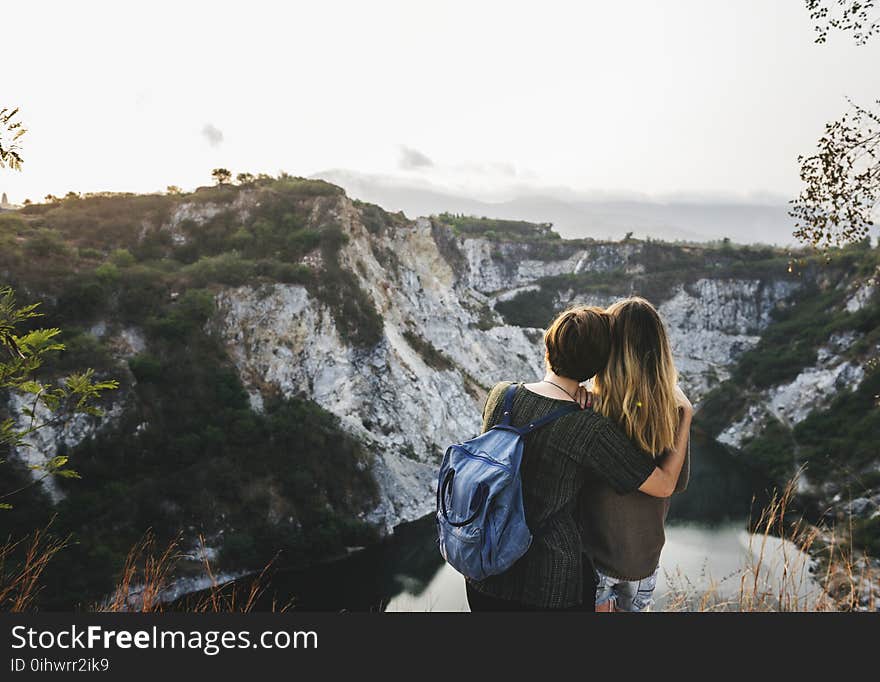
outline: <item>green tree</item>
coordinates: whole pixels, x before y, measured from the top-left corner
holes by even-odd
[[[20,154],[21,149],[19,141],[27,131],[16,118],[20,109],[1,108],[0,113],[0,169],[8,167],[13,170],[20,170],[23,159]]]
[[[255,180],[255,176],[251,173],[243,172],[244,173],[239,173],[236,177],[238,184],[246,186],[253,184]]]
[[[165,192],[169,195],[179,195],[183,193],[180,187],[175,185],[168,185]]]
[[[226,184],[230,182],[232,174],[228,169],[224,168],[214,168],[211,173],[212,177],[218,185]]]
[[[37,311],[39,303],[18,307],[13,290],[9,287],[0,287],[0,390],[15,392],[28,397],[29,407],[23,411],[27,423],[19,424],[10,417],[0,422],[0,454],[7,453],[12,449],[32,447],[31,436],[40,430],[51,426],[56,427],[75,414],[102,416],[102,411],[94,405],[104,392],[118,387],[117,381],[95,381],[94,371],[90,369],[67,376],[56,384],[36,380],[35,374],[49,356],[64,350],[64,345],[56,340],[61,331],[56,328],[44,328],[23,332],[22,328],[31,320],[41,316]],[[0,510],[12,507],[7,500],[14,495],[50,476],[75,478],[79,475],[70,467],[67,456],[57,455],[40,464],[29,466],[40,475],[29,484],[19,489],[0,493]]]

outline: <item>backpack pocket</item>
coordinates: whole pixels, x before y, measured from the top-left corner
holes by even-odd
[[[452,524],[441,511],[437,511],[437,517],[439,544],[440,551],[444,559],[454,568],[465,577],[477,580],[483,580],[488,576],[484,570],[483,557],[484,532],[482,528],[473,523],[466,525]]]
[[[490,527],[487,545],[489,553],[484,563],[494,572],[503,572],[507,570],[529,550],[533,537],[524,521],[522,513],[513,513],[508,509],[500,509],[488,516],[487,523]]]

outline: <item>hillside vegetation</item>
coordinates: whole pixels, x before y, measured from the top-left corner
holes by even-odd
[[[129,550],[149,527],[165,542],[183,528],[204,535],[209,546],[220,548],[219,569],[261,567],[282,549],[282,566],[306,563],[376,539],[376,530],[358,519],[376,503],[376,487],[369,470],[370,454],[338,425],[336,418],[305,397],[269,400],[261,414],[253,411],[235,370],[221,345],[207,332],[214,309],[213,293],[220,287],[265,282],[301,283],[330,309],[342,334],[353,344],[367,346],[378,341],[382,321],[353,274],[339,264],[337,254],[347,237],[331,217],[333,203],[343,190],[326,183],[284,176],[243,188],[222,186],[202,189],[187,195],[98,195],[71,198],[0,215],[0,278],[16,288],[20,302],[42,301],[43,323],[60,326],[66,350],[42,368],[40,377],[58,376],[74,369],[94,367],[100,376],[120,379],[121,389],[111,398],[126,404],[119,423],[79,445],[74,456],[80,480],[59,483],[67,498],[53,508],[38,487],[17,495],[15,509],[4,515],[4,529],[20,537],[56,516],[53,532],[72,536],[63,561],[48,568],[42,605],[63,608],[93,600],[111,586]],[[27,473],[18,465],[0,466],[0,490],[13,490],[26,483]],[[397,219],[378,208],[363,204],[364,222],[376,231]],[[120,359],[120,330],[135,330],[144,343]],[[181,206],[212,206],[201,221],[174,216]],[[249,212],[245,220],[235,202],[247,195]]]
[[[378,530],[364,520],[381,500],[371,469],[373,454],[307,395],[280,396],[277,390],[263,392],[263,411],[256,412],[225,347],[212,332],[216,294],[226,287],[280,283],[299,284],[328,311],[346,346],[365,359],[383,339],[383,319],[361,282],[369,281],[360,262],[346,260],[350,236],[339,219],[341,209],[353,212],[387,278],[374,284],[388,288],[420,274],[404,271],[400,256],[380,236],[414,227],[404,216],[344,198],[342,190],[323,181],[286,176],[256,178],[242,186],[220,185],[185,194],[149,195],[109,194],[74,196],[0,215],[0,282],[13,285],[22,304],[42,300],[43,324],[61,327],[67,350],[41,369],[45,379],[93,366],[99,378],[118,378],[121,388],[106,400],[122,404],[117,421],[70,452],[82,479],[58,482],[66,498],[54,507],[38,486],[23,492],[3,520],[10,535],[22,537],[56,517],[52,532],[71,538],[62,562],[50,563],[40,606],[61,609],[92,602],[110,591],[130,549],[150,527],[162,545],[183,531],[188,539],[203,535],[219,572],[259,568],[281,551],[279,565],[302,565],[377,540]],[[431,219],[430,235],[453,272],[460,275],[468,269],[462,239],[480,238],[502,268],[516,269],[518,260],[566,261],[581,250],[613,254],[614,267],[546,277],[494,307],[508,324],[541,328],[570,298],[594,294],[641,293],[656,301],[702,277],[759,279],[785,273],[793,255],[777,249],[729,244],[673,244],[628,239],[622,242],[564,241],[548,225],[442,214]],[[799,253],[792,275],[814,283],[801,289],[796,304],[779,310],[759,345],[739,357],[732,378],[704,401],[699,420],[713,436],[740,416],[750,400],[771,384],[791,379],[814,361],[819,348],[834,331],[859,331],[859,342],[847,351],[856,360],[878,341],[878,299],[854,314],[844,310],[849,283],[877,267],[877,250],[855,248],[834,254],[831,265]],[[746,458],[771,477],[786,481],[799,463],[808,463],[814,476],[852,481],[853,491],[879,485],[866,468],[876,460],[878,374],[874,370],[855,393],[846,393],[792,429],[776,424],[745,445]],[[414,328],[403,331],[403,340],[433,371],[450,371],[451,359]],[[0,490],[14,490],[29,480],[23,466],[0,466]],[[864,546],[877,547],[877,520],[866,520],[857,530]],[[485,312],[474,325],[488,329],[499,321],[485,302]]]
[[[791,306],[775,311],[773,320],[755,347],[745,352],[734,367],[731,378],[717,387],[703,400],[695,422],[714,437],[728,425],[742,418],[751,407],[766,399],[765,391],[793,381],[806,369],[818,365],[821,349],[834,339],[854,339],[835,351],[839,358],[864,369],[864,377],[858,387],[842,386],[829,404],[813,411],[794,425],[774,416],[760,432],[744,441],[740,457],[781,485],[800,470],[811,485],[801,489],[795,499],[815,522],[829,515],[829,499],[836,495],[844,506],[853,499],[877,497],[880,487],[878,460],[880,453],[880,372],[877,351],[880,346],[880,295],[876,293],[858,310],[847,310],[846,301],[853,293],[853,284],[868,282],[880,271],[880,252],[863,244],[834,253],[816,278],[808,279]],[[880,513],[861,518],[854,516],[850,523],[855,546],[866,549],[873,555],[880,555]],[[817,395],[815,400],[822,402],[825,396]]]

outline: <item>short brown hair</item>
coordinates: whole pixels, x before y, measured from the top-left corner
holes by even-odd
[[[602,308],[591,306],[577,306],[558,315],[545,332],[544,337],[547,364],[554,373],[581,382],[589,379],[605,368],[609,358],[611,342],[611,317]]]

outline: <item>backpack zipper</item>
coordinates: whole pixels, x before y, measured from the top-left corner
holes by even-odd
[[[458,448],[460,453],[469,458],[482,460],[491,465],[510,471],[511,467],[495,460],[487,456],[473,453],[463,448]]]

